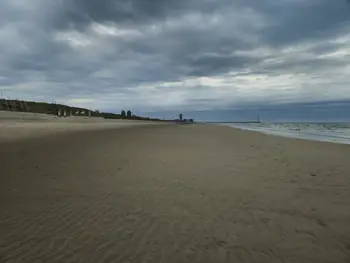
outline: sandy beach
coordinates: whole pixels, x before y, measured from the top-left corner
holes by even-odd
[[[159,122],[131,120],[124,119],[114,120],[95,117],[69,116],[71,117],[60,118],[54,115],[22,112],[18,112],[0,111],[0,142],[21,141],[30,138],[38,138],[49,135],[54,136],[58,134],[67,133],[67,132],[101,130],[123,128],[133,126],[152,125],[156,124],[160,126]]]
[[[55,262],[91,263],[102,262],[163,262],[168,263],[191,262],[228,262],[267,263],[278,262],[319,263],[350,262],[350,146],[346,145],[289,139],[213,125],[126,125],[122,129],[115,127],[85,128],[68,129],[66,124],[54,124],[61,127],[60,132],[49,132],[36,124],[25,132],[20,133],[21,127],[2,122],[0,130],[0,196],[0,262],[12,263]],[[39,136],[33,136],[33,129],[45,131]]]

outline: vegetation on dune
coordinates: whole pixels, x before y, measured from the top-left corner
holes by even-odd
[[[102,117],[106,119],[120,119],[141,120],[158,121],[162,121],[159,119],[151,118],[132,115],[132,113],[129,109],[126,113],[124,110],[120,114],[108,113],[106,112],[92,111],[88,109],[79,107],[72,107],[67,105],[52,103],[42,102],[26,101],[18,100],[0,99],[0,110],[11,111],[23,112],[38,113],[55,115],[62,116],[81,116],[98,117]]]

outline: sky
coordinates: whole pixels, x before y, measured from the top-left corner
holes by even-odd
[[[277,109],[287,107],[298,109],[298,105],[315,104],[334,105],[328,102],[341,102],[348,106],[350,101],[350,1],[344,0],[161,0],[0,0],[0,90],[2,97],[47,101],[114,112],[126,109],[141,113],[188,112],[204,113],[248,109],[257,105]]]

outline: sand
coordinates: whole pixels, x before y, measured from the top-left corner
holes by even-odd
[[[106,119],[98,117],[71,116],[67,117],[62,117],[46,114],[20,112],[0,111],[0,142],[16,141],[35,137],[38,138],[50,135],[54,136],[58,134],[75,131],[82,131],[101,130],[123,128],[133,126],[163,124],[158,122],[133,120],[118,120]]]
[[[337,144],[306,141],[277,137],[212,125],[169,125],[128,126],[122,129],[103,129],[84,131],[72,131],[22,140],[4,140],[0,145],[1,174],[0,179],[0,262],[80,262],[84,263],[109,262],[201,262],[248,262],[296,262],[301,263],[350,262],[350,146]]]

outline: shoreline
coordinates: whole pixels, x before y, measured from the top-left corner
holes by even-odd
[[[350,137],[344,137],[328,134],[323,134],[315,132],[307,132],[298,130],[281,130],[275,129],[267,130],[261,129],[254,127],[253,128],[241,126],[241,127],[234,124],[232,126],[224,124],[219,126],[224,126],[245,131],[253,132],[257,132],[265,135],[274,136],[292,139],[297,139],[301,140],[321,142],[328,143],[332,143],[346,145],[350,145]],[[277,124],[295,124],[291,123],[285,122],[287,123],[266,123],[270,125]],[[335,123],[338,124],[345,124],[349,125],[349,123]],[[309,123],[312,124],[321,124],[319,123]],[[350,125],[349,127],[349,135],[350,133]],[[309,124],[308,122],[304,124]]]
[[[96,130],[110,128],[124,128],[132,125],[163,124],[175,124],[175,122],[164,122],[137,120],[119,119],[106,119],[99,117],[76,116],[64,117],[59,117],[54,115],[46,114],[25,112],[5,111],[0,111],[0,142],[9,139],[14,140],[23,138],[38,137],[45,135],[54,134],[64,131],[71,131]],[[324,124],[350,124],[345,122],[297,122],[273,122],[269,123],[259,122],[199,122],[194,124],[199,125],[214,125],[228,127],[250,132],[257,132],[264,135],[281,137],[289,139],[293,139],[331,143],[346,145],[350,145],[350,138],[330,135],[323,135],[311,133],[280,130],[262,130],[255,127],[255,129],[245,126],[238,126],[236,125],[255,124]],[[17,128],[27,129],[27,132],[21,130],[18,134]]]
[[[26,117],[20,119],[0,118],[0,142],[9,142],[34,138],[39,138],[43,136],[56,136],[63,133],[96,131],[100,130],[126,128],[136,126],[161,125],[174,125],[177,123],[169,122],[141,121],[135,120],[112,120],[100,118],[77,117],[69,118],[41,119],[31,119]],[[350,145],[350,141],[348,142],[325,140],[313,138],[304,138],[286,134],[281,134],[272,132],[256,130],[243,127],[232,126],[225,124],[203,123],[195,123],[191,125],[224,127],[249,133],[255,133],[266,136],[278,137],[284,139],[310,142],[327,143],[345,145]]]

